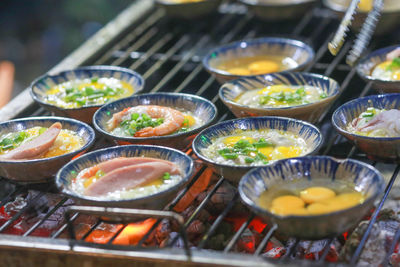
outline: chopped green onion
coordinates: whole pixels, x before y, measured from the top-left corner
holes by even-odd
[[[362,115],[363,118],[369,118],[374,116],[374,113],[370,112],[364,112]]]
[[[250,157],[246,157],[245,160],[246,163],[252,163],[256,160]]]
[[[105,175],[105,172],[101,170],[98,170],[95,175],[98,179],[99,178]]]
[[[93,77],[95,78],[91,78],[91,82],[94,83],[98,82],[99,77],[98,79],[98,77]]]
[[[39,130],[39,134],[43,134],[47,129],[48,128],[41,127]]]
[[[162,179],[165,180],[170,180],[171,176],[169,172],[165,172],[163,175]]]

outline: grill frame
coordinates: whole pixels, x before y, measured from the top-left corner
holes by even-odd
[[[99,258],[104,260],[111,259],[123,264],[132,259],[144,264],[169,264],[200,265],[205,264],[247,266],[250,261],[254,264],[268,266],[278,264],[309,265],[328,264],[322,260],[328,255],[330,245],[334,239],[329,239],[326,244],[320,261],[315,262],[292,260],[292,255],[299,245],[299,239],[292,243],[287,252],[279,261],[268,262],[259,257],[276,229],[276,225],[263,231],[264,237],[253,255],[241,254],[230,252],[255,215],[251,215],[235,234],[222,252],[202,250],[223,219],[239,199],[237,192],[234,198],[216,219],[196,249],[189,252],[182,249],[169,248],[159,249],[145,249],[140,247],[155,226],[149,232],[136,246],[120,246],[108,244],[103,245],[85,242],[81,240],[56,239],[69,226],[67,222],[49,238],[32,237],[28,236],[68,200],[65,197],[37,223],[21,236],[0,234],[0,259],[7,261],[18,262],[17,257],[32,255],[32,258],[26,258],[27,262],[36,261],[39,255],[55,255],[59,261],[65,256],[81,257],[86,261],[96,262]],[[155,8],[149,1],[142,0],[134,3],[104,28],[49,72],[54,73],[61,70],[91,63],[102,64],[115,57],[111,63],[119,65],[129,59],[136,59],[129,67],[136,70],[148,62],[153,63],[143,74],[145,79],[151,77],[165,64],[176,63],[155,85],[151,86],[150,92],[157,92],[177,76],[187,64],[195,64],[173,92],[181,92],[194,82],[203,69],[197,52],[212,39],[213,35],[202,35],[197,43],[182,54],[178,53],[191,41],[187,33],[174,41],[174,33],[167,33],[144,52],[135,52],[149,42],[161,30],[156,27],[164,17],[164,12]],[[330,76],[336,72],[347,72],[341,84],[341,96],[335,101],[336,105],[349,97],[345,94],[354,79],[356,79],[356,70],[343,64],[344,57],[352,44],[347,42],[336,58],[332,58],[332,62],[326,64],[327,43],[334,33],[330,33],[323,41],[316,53],[314,61],[306,71],[321,70],[319,73]],[[216,43],[226,43],[234,40],[243,29],[254,21],[251,15],[244,15],[242,5],[226,4],[221,7],[223,16],[216,28],[224,28],[236,15],[243,18]],[[320,36],[326,27],[337,22],[329,11],[318,7],[306,14],[289,35],[293,37],[300,37],[302,33],[315,17],[321,18],[321,23],[312,29],[306,41],[313,42]],[[38,108],[29,95],[29,89],[27,89],[0,111],[0,121],[22,116],[42,115],[45,111]],[[356,263],[376,219],[395,182],[400,170],[397,165],[388,183],[385,192],[372,216],[366,232],[350,263]],[[219,187],[224,183],[225,179],[221,177],[190,218],[183,224],[185,228],[193,221]],[[47,192],[53,192],[54,188],[38,188],[40,193],[18,214],[0,227],[0,233],[13,223],[26,210]],[[331,150],[344,138],[336,134],[328,138],[325,147],[320,154],[331,154]],[[196,93],[200,95],[208,91],[215,82],[214,77],[208,77]],[[203,166],[186,188],[173,202],[172,208],[194,183],[205,169]],[[332,111],[333,107],[325,111],[317,125],[323,128],[326,124],[328,116]],[[371,83],[358,82],[365,85],[358,96],[364,96],[371,93]],[[400,229],[396,234],[385,262],[387,264],[389,257],[400,237]],[[348,157],[363,158],[353,146],[344,156]],[[252,29],[248,32],[241,35],[240,39],[255,37],[258,29]],[[22,192],[33,188],[15,184],[15,191]],[[5,205],[15,192],[0,200],[0,204]],[[100,224],[100,220],[83,236],[86,237]],[[167,51],[159,52],[165,45],[174,42]],[[224,107],[220,121],[229,117]],[[73,221],[79,215],[72,215],[67,221]],[[218,102],[218,96],[216,92],[212,102]],[[170,241],[170,247],[177,241],[178,237]],[[129,44],[126,50],[119,50]],[[196,30],[201,32],[201,24]]]

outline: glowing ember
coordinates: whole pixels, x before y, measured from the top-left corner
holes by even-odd
[[[200,193],[207,189],[214,171],[210,168],[207,168],[197,180],[189,190],[181,199],[174,208],[175,211],[180,212],[184,211],[196,198]]]
[[[155,219],[150,218],[146,220],[141,222],[133,223],[129,224],[118,236],[114,241],[113,244],[126,245],[136,245],[146,234],[149,231],[156,221]]]

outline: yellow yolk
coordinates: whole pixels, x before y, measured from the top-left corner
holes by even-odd
[[[271,155],[271,158],[274,160],[278,160],[287,158],[296,157],[300,155],[302,150],[301,151],[301,147],[295,146],[277,146]]]
[[[225,138],[223,142],[224,142],[225,145],[229,146],[233,146],[240,140],[246,140],[250,142],[251,143],[255,142],[254,141],[254,139],[250,137],[240,136],[232,136]]]
[[[348,208],[354,206],[363,202],[364,201],[364,197],[361,193],[357,192],[352,192],[354,193],[346,193],[336,196],[335,198],[331,198],[321,202],[325,204],[331,208],[331,210],[339,210]]]
[[[248,70],[253,74],[263,74],[268,73],[275,72],[279,70],[279,66],[276,62],[272,61],[264,60],[260,60],[262,61],[256,61],[250,64],[249,63]]]
[[[272,147],[262,147],[264,148],[260,148],[257,150],[268,158],[268,160],[271,160],[271,154],[274,150],[274,148]]]
[[[359,3],[358,7],[361,11],[365,12],[369,12],[372,8],[373,4],[373,0],[361,0]]]
[[[300,198],[295,196],[289,195],[285,195],[287,196],[282,196],[275,198],[272,202],[271,208],[271,212],[280,215],[284,215],[293,214],[293,212],[299,211],[300,213],[303,212],[298,210],[304,210],[304,205],[305,205],[304,201]]]
[[[310,203],[319,202],[333,197],[336,195],[334,191],[328,188],[322,187],[310,187],[300,192],[300,197],[305,203],[310,204]]]
[[[392,74],[392,79],[394,80],[398,80],[399,82],[400,78],[400,70],[396,70],[398,71],[394,71]]]
[[[235,75],[251,75],[251,73],[248,69],[244,68],[239,68],[239,67],[237,68],[232,68],[227,70],[227,72],[228,72]]]
[[[334,191],[328,188],[322,187],[310,187],[301,191],[299,197],[292,195],[285,195],[274,198],[271,203],[269,209],[272,213],[280,215],[315,215],[328,213],[350,208],[362,203],[365,199],[365,196],[359,192],[344,193],[342,194],[336,195]],[[262,201],[263,197],[260,197],[260,201]]]
[[[184,118],[188,122],[187,125],[183,125],[187,127],[192,127],[196,122],[194,117],[189,115],[185,115]]]
[[[164,184],[163,179],[159,179],[155,180],[149,183],[142,185],[145,186],[159,186],[163,184],[163,182]]]
[[[98,177],[97,176],[93,176],[91,177],[86,179],[83,183],[84,187],[86,188],[92,184],[93,183],[97,181]]]
[[[322,214],[330,212],[329,207],[327,205],[320,203],[314,203],[307,206],[306,210],[307,210],[309,214],[314,214],[312,215],[318,214]]]

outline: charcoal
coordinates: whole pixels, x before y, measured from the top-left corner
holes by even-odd
[[[186,230],[187,234],[189,240],[195,239],[202,235],[205,232],[206,228],[203,222],[199,220],[194,220],[187,228]]]
[[[391,242],[396,231],[400,226],[400,221],[394,211],[385,209],[383,210],[372,228],[368,239],[364,246],[363,250],[358,261],[357,266],[377,266],[382,263],[387,253],[392,242]],[[345,244],[340,254],[340,259],[349,262],[361,240],[368,226],[369,221],[362,221],[359,225],[353,232]]]
[[[183,211],[181,215],[183,216],[185,220],[187,220],[191,217],[195,210],[196,210],[197,206],[193,205],[191,205]],[[210,215],[208,211],[204,209],[201,209],[196,216],[196,218],[202,221],[208,221],[210,217]]]
[[[262,237],[260,233],[251,229],[247,228],[242,234],[236,244],[236,251],[249,253],[253,254],[258,246],[262,239]]]
[[[207,203],[205,207],[210,214],[215,215],[220,214],[233,199],[237,190],[231,185],[227,182],[224,182],[216,191],[211,197]],[[236,201],[234,207],[230,210],[230,214],[239,214],[248,213],[247,207],[246,209],[244,205],[242,205],[240,201]],[[213,186],[212,186],[205,192],[203,192],[198,195],[197,200],[198,202],[202,202],[206,197],[212,190]]]
[[[161,244],[165,239],[169,237],[170,233],[172,232],[171,228],[171,224],[169,220],[167,219],[163,219],[157,227],[155,231],[155,239],[156,239],[158,244]]]

